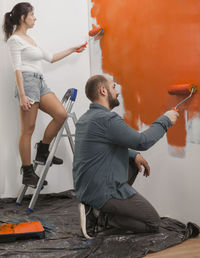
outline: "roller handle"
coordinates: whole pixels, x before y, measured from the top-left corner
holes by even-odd
[[[87,45],[87,41],[82,45],[80,45],[82,46],[75,51],[78,53],[80,53],[82,49],[83,50]]]
[[[192,94],[196,91],[196,87],[192,87],[191,90],[190,95],[177,104],[176,106],[172,108],[173,110],[178,111],[177,107],[181,105],[190,98],[191,98]]]

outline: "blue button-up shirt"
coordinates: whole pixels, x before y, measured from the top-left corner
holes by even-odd
[[[125,199],[135,194],[135,190],[127,183],[128,179],[128,175],[129,157],[131,154],[134,159],[137,154],[136,150],[147,150],[162,137],[171,125],[170,119],[166,116],[163,116],[158,119],[146,130],[140,133],[128,126],[122,118],[116,113],[111,111],[102,105],[92,103],[89,110],[81,116],[76,125],[75,144],[75,149],[73,165],[73,171],[74,185],[77,198],[79,201],[90,205],[96,208],[101,208],[110,198]]]

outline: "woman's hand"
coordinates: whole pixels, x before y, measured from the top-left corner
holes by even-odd
[[[79,53],[84,51],[87,45],[87,40],[84,44],[74,47],[74,52],[75,52]]]
[[[31,109],[31,105],[27,97],[25,96],[24,96],[20,98],[20,107],[25,111],[29,111]]]

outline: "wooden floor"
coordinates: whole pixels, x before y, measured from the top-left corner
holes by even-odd
[[[149,254],[145,257],[150,258],[200,258],[200,237],[196,238],[195,238],[187,240],[181,244],[175,246],[153,254]]]

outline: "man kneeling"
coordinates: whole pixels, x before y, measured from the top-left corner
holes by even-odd
[[[143,151],[148,149],[152,146],[167,132],[168,128],[176,122],[178,115],[177,111],[170,110],[153,122],[151,126],[145,131],[140,133],[128,126],[122,118],[116,113],[110,111],[115,107],[119,105],[118,97],[119,93],[115,88],[115,83],[110,79],[102,75],[97,75],[92,77],[87,81],[85,89],[86,95],[92,102],[88,111],[81,116],[76,125],[75,146],[75,150],[73,166],[73,173],[75,190],[77,199],[80,201],[81,223],[86,222],[86,229],[81,225],[83,233],[86,237],[95,235],[95,228],[97,221],[97,215],[95,209],[99,210],[101,214],[107,215],[107,226],[132,231],[135,233],[156,232],[159,230],[160,218],[157,212],[148,201],[135,190],[132,185],[139,171],[142,171],[142,165],[144,168],[144,176],[150,176],[150,169],[147,162],[137,150]]]

